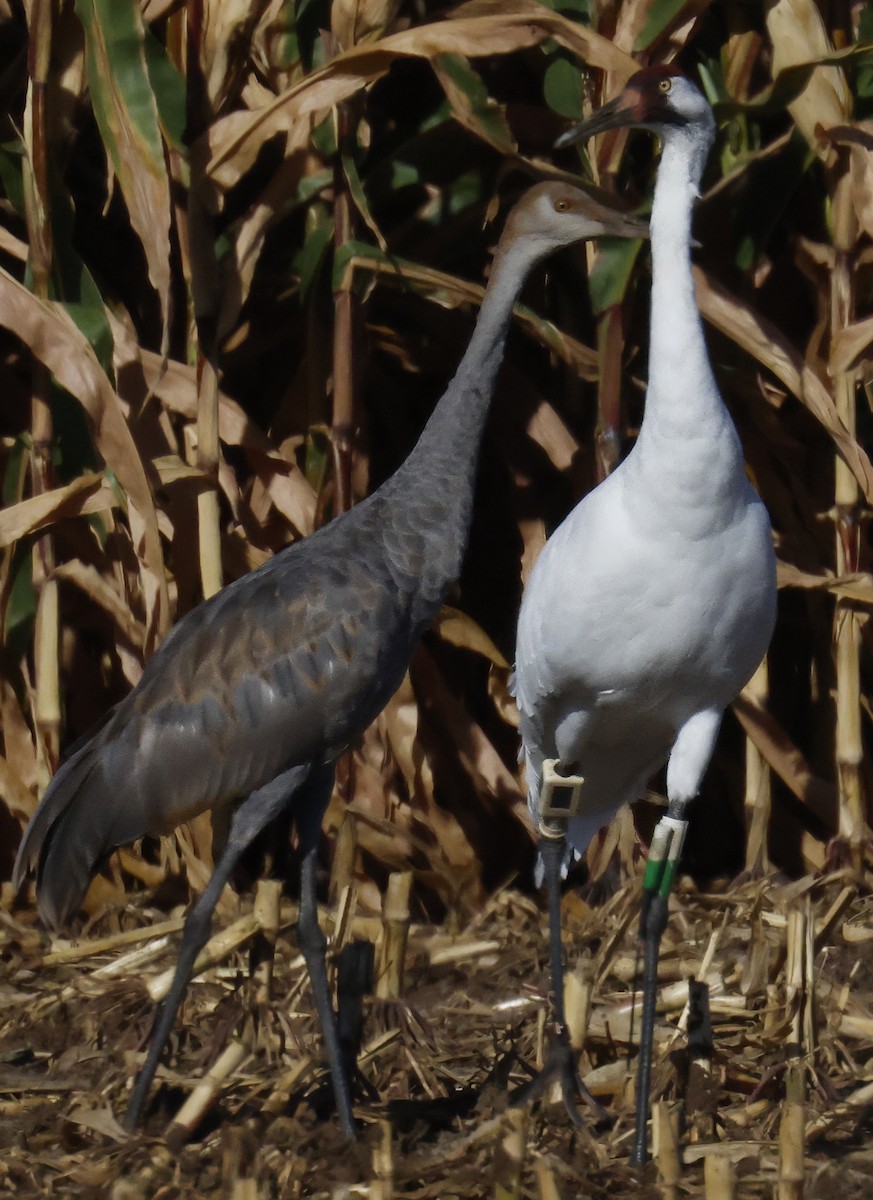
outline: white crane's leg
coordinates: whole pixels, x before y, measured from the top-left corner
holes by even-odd
[[[352,1140],[356,1135],[352,1107],[350,1078],[343,1057],[328,981],[326,965],[326,939],[318,924],[317,913],[316,882],[317,849],[322,820],[333,787],[334,765],[330,764],[307,782],[306,794],[295,808],[295,819],[302,857],[300,906],[297,927],[297,940],[307,966],[326,1051],[340,1124],[344,1134]]]
[[[562,774],[557,760],[546,760],[542,768],[542,782],[538,799],[538,812],[541,830],[539,849],[547,895],[549,926],[550,965],[555,1033],[544,1067],[532,1081],[521,1088],[514,1098],[515,1104],[527,1104],[537,1099],[555,1079],[559,1082],[566,1111],[575,1125],[583,1124],[576,1103],[581,1098],[589,1104],[600,1120],[608,1116],[588,1090],[579,1075],[565,1020],[563,953],[561,928],[560,887],[567,852],[566,823],[579,812],[584,781],[579,776]]]
[[[661,938],[667,925],[669,896],[678,866],[687,828],[684,812],[688,802],[696,796],[713,751],[722,715],[720,711],[707,710],[696,714],[681,728],[671,751],[667,772],[668,812],[658,823],[653,834],[644,877],[640,922],[640,937],[643,947],[643,1004],[637,1077],[635,1142],[631,1162],[639,1166],[648,1161],[648,1141],[647,1136],[655,1012],[657,995],[657,971]]]
[[[125,1127],[132,1131],[138,1122],[161,1056],[174,1024],[178,1009],[191,976],[196,958],[209,936],[214,908],[241,855],[259,833],[286,808],[297,790],[303,785],[310,771],[309,764],[290,769],[242,801],[234,813],[224,851],[207,886],[190,911],[186,920],[174,975],[169,993],[156,1015],[145,1063],[136,1079],[124,1120]]]

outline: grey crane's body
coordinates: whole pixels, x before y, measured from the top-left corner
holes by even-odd
[[[531,810],[539,827],[552,916],[552,958],[559,1037],[563,1023],[558,876],[565,853],[564,834],[578,854],[621,804],[640,798],[651,775],[667,762],[668,811],[654,837],[642,923],[646,950],[646,1010],[641,1038],[636,1158],[643,1162],[657,954],[670,884],[684,833],[686,805],[698,792],[715,743],[723,711],[753,674],[768,646],[775,618],[775,560],[768,514],[746,475],[741,444],[714,380],[695,297],[690,258],[692,208],[715,128],[711,109],[694,84],[670,68],[650,68],[637,73],[618,97],[561,140],[565,143],[616,126],[640,126],[657,132],[663,142],[651,220],[652,262],[651,335],[645,415],[634,450],[609,478],[583,499],[547,542],[525,589],[518,627],[516,683]],[[561,790],[561,776],[574,776],[575,797],[565,822],[543,819],[543,774]]]
[[[37,866],[40,915],[53,927],[61,926],[79,906],[96,865],[112,850],[146,834],[167,832],[198,813],[232,803],[270,782],[290,766],[333,762],[378,713],[399,685],[419,634],[439,609],[444,591],[459,570],[472,493],[472,473],[437,497],[428,494],[427,462],[418,472],[412,459],[383,488],[346,514],[205,601],[178,623],[149,662],[138,685],[91,740],[62,765],[26,833],[18,862]]]
[[[576,187],[542,183],[528,191],[507,219],[473,337],[454,378],[405,463],[367,500],[199,606],[180,621],[148,664],[137,687],[56,773],[24,835],[14,870],[16,886],[35,867],[40,912],[48,925],[62,925],[79,907],[93,872],[112,850],[147,833],[160,833],[205,810],[234,806],[227,847],[187,921],[171,992],[160,1013],[127,1113],[128,1126],[136,1124],[218,897],[246,845],[277,815],[291,807],[303,854],[299,940],[309,969],[331,1070],[341,1124],[348,1135],[354,1132],[349,1086],[343,1072],[315,908],[315,847],[338,755],[358,737],[399,686],[420,633],[438,612],[448,588],[460,572],[470,520],[479,445],[514,302],[529,271],[543,256],[564,245],[603,233],[641,237],[646,227],[596,204]]]

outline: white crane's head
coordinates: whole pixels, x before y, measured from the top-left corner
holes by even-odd
[[[644,68],[635,73],[617,96],[597,110],[592,115],[563,134],[555,143],[557,148],[581,141],[606,130],[626,127],[645,128],[665,138],[670,136],[670,131],[691,130],[708,142],[714,130],[714,119],[710,105],[694,83],[674,67],[666,64]]]
[[[648,226],[645,221],[607,207],[579,188],[569,184],[549,181],[535,185],[526,192],[509,213],[500,244],[506,248],[513,244],[523,243],[537,258],[574,242],[602,236],[641,238],[648,236]]]

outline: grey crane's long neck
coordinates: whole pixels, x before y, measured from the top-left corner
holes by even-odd
[[[726,480],[742,458],[738,438],[717,388],[705,342],[701,317],[697,306],[690,257],[692,215],[705,162],[713,139],[714,127],[697,124],[665,131],[650,224],[653,268],[648,386],[644,419],[637,445],[639,463],[662,469],[669,445],[669,462],[680,472],[684,464],[696,470],[711,470]]]
[[[512,309],[528,271],[543,252],[522,241],[499,245],[472,338],[450,384],[434,410],[410,456],[390,481],[390,526],[383,534],[390,558],[402,575],[406,570],[406,555],[413,550],[425,559],[420,573],[413,573],[421,600],[419,617],[424,620],[437,611],[447,588],[459,575],[468,536],[481,440],[497,374],[502,360]]]
[[[523,241],[499,246],[493,261],[491,277],[483,299],[472,337],[454,376],[433,412],[412,455],[430,464],[439,463],[442,477],[474,485],[475,463],[498,371],[502,361],[513,307],[530,268],[539,256]]]

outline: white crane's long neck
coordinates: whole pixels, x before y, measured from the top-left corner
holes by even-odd
[[[690,255],[692,213],[702,172],[711,143],[711,133],[696,126],[666,130],[659,166],[650,225],[653,271],[651,301],[651,329],[649,359],[649,376],[644,419],[637,445],[640,462],[663,470],[665,462],[708,469],[711,463],[699,461],[702,453],[733,471],[740,453],[739,443],[713,375],[695,295]]]

